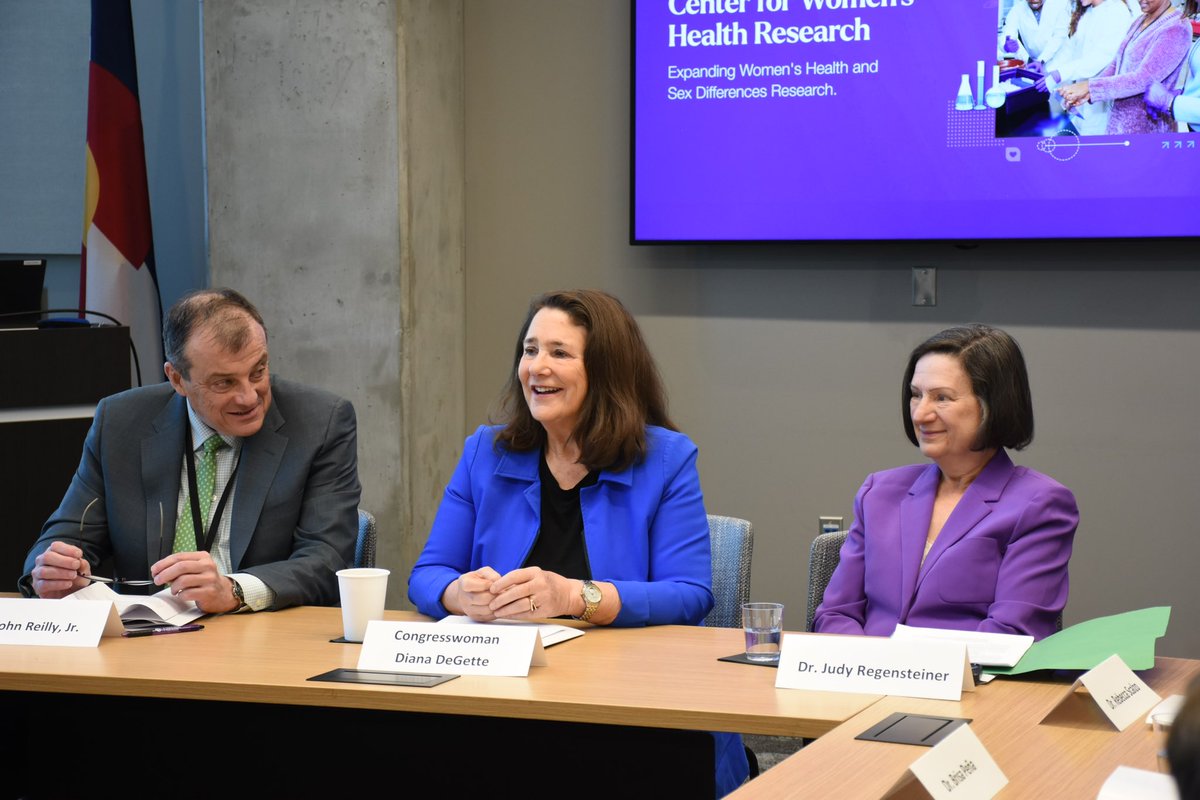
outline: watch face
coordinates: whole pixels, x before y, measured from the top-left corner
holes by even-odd
[[[593,583],[587,582],[583,584],[583,596],[588,603],[599,603],[602,598],[602,594],[599,588]]]

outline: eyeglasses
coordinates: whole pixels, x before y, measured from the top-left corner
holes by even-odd
[[[98,582],[116,586],[142,587],[155,585],[154,580],[126,580],[115,576],[111,578],[90,574],[80,574],[79,577],[93,583]],[[81,544],[84,540],[84,523],[87,512],[100,498],[96,497],[86,506],[80,520],[79,537]],[[160,529],[159,556],[161,560],[162,553],[164,526],[164,516],[163,507],[160,500],[159,504],[160,516]]]

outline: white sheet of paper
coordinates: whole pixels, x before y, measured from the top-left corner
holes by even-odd
[[[786,688],[904,696],[958,701],[963,690],[973,690],[974,686],[964,644],[947,641],[907,641],[873,637],[807,634],[784,634],[775,687]]]
[[[1076,683],[1084,685],[1103,713],[1122,732],[1160,702],[1161,698],[1131,671],[1119,655],[1115,654],[1081,676]]]
[[[1118,766],[1101,787],[1096,800],[1179,800],[1177,785],[1170,774],[1161,773],[1124,766]]]
[[[79,600],[102,600],[111,602],[116,606],[121,620],[130,627],[140,627],[164,625],[183,625],[205,615],[194,602],[181,600],[173,596],[168,587],[150,596],[117,594],[106,584],[94,583],[64,598]]]
[[[4,598],[0,600],[0,645],[21,645],[87,647],[97,647],[102,636],[118,636],[124,631],[112,602],[105,601],[67,602],[63,600]]]
[[[1011,667],[1017,664],[1034,641],[1034,636],[940,629],[910,626],[899,624],[892,635],[892,639],[911,640],[936,640],[960,642],[966,646],[970,662],[989,666]]]
[[[492,622],[477,622],[464,615],[451,615],[439,620],[438,624],[461,624],[484,625],[496,624],[535,627],[539,630],[543,646],[547,648],[584,635],[584,630],[567,626],[550,623],[527,622],[516,620],[496,620]]]
[[[934,800],[991,800],[1009,781],[969,725],[961,725],[910,766],[910,770]]]
[[[472,626],[447,626],[430,622],[397,622],[374,620],[368,623],[357,669],[407,673],[507,676],[526,677],[531,666],[541,666],[547,662],[537,626],[490,625]]]

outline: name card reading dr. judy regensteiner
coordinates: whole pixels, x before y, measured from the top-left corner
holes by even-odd
[[[542,666],[546,664],[545,654],[538,629],[534,626],[482,625],[462,626],[447,626],[429,622],[402,622],[372,621],[368,624],[357,669],[403,673],[508,676],[526,677],[531,666]]]
[[[974,685],[964,643],[948,641],[905,641],[885,638],[837,635],[787,634],[783,640],[775,687],[870,694],[881,694],[945,700],[960,700],[962,690],[971,691]]]

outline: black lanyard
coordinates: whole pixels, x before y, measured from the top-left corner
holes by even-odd
[[[199,503],[193,441],[190,423],[186,427],[186,439],[185,458],[187,469],[190,506],[194,533],[203,533],[203,522]],[[195,541],[202,551],[210,551],[215,540],[221,517],[235,479],[240,462],[238,458],[222,493],[216,508],[211,514],[209,530],[202,543],[198,534]]]

